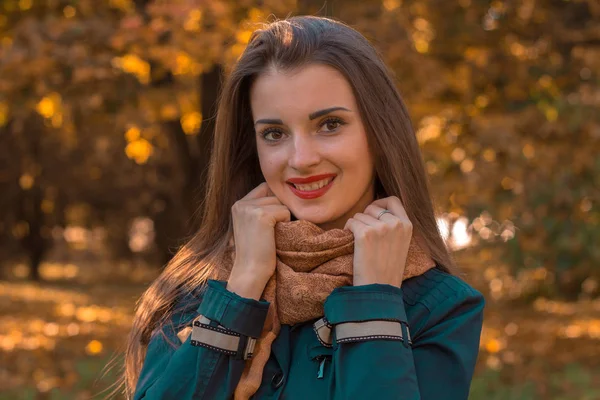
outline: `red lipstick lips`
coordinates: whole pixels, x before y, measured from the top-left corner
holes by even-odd
[[[295,184],[306,184],[325,179],[336,176],[336,174],[320,174],[322,175],[309,176],[311,177],[303,178],[291,178],[286,181]]]
[[[312,199],[320,197],[326,193],[332,185],[336,175],[334,174],[322,174],[304,178],[290,178],[287,182],[290,188],[294,194],[303,199]],[[314,190],[306,191],[300,190],[292,184],[306,184],[334,177],[328,184],[321,188]]]

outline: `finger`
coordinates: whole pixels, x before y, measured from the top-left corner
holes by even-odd
[[[385,209],[390,210],[392,214],[401,219],[409,219],[405,209],[401,201],[398,197],[394,196],[390,196],[385,198],[376,200],[369,205],[367,209],[372,206],[378,207],[380,208],[374,216],[376,217],[381,210]],[[380,216],[382,221],[386,214]],[[364,211],[367,212],[367,210]]]
[[[354,227],[356,226],[356,222],[357,220],[352,219],[354,218],[349,218],[346,222],[345,227],[344,225],[344,230],[349,230],[354,233]],[[358,221],[359,223],[361,222],[359,221]]]
[[[348,219],[344,228],[345,229],[347,229],[351,231],[355,237],[361,233],[365,227],[365,223],[360,220],[354,218],[354,217]]]
[[[380,221],[375,217],[371,215],[363,213],[358,213],[353,216],[353,219],[360,221],[364,224],[367,225],[375,227],[385,223],[384,221]]]
[[[274,218],[276,222],[289,222],[291,218],[291,212],[286,206],[282,205],[268,205],[263,207],[264,211],[269,215],[270,215]]]
[[[267,197],[263,197],[251,199],[246,199],[241,201],[245,204],[257,206],[278,205],[282,204],[278,198],[274,196],[269,196]]]
[[[384,216],[391,214],[389,213],[384,213],[379,219],[378,217],[382,211],[387,210],[384,208],[374,204],[369,204],[371,205],[368,205],[364,212],[364,214],[371,216],[379,220],[383,220]]]
[[[267,183],[268,182],[263,182],[257,186],[253,189],[245,196],[244,195],[243,199],[253,199],[272,196],[273,194],[270,189]]]
[[[402,206],[402,211],[399,216],[395,215],[393,211],[388,209],[391,212],[379,214],[386,209],[373,204],[370,204],[366,209],[364,214],[368,215],[369,218],[373,218],[377,220],[377,222],[385,224],[391,227],[398,227],[396,226],[409,227],[412,231],[412,224],[405,211]],[[377,226],[377,223],[370,222],[370,225]],[[390,201],[387,206],[391,208]]]

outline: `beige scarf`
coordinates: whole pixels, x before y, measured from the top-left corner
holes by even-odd
[[[294,324],[304,322],[324,316],[323,303],[328,296],[336,287],[352,285],[354,241],[353,233],[349,230],[337,229],[325,230],[306,220],[276,223],[275,236],[277,260],[276,271],[267,284],[262,297],[271,303],[261,335],[256,344],[253,358],[247,362],[241,378],[236,388],[234,398],[238,400],[247,400],[257,391],[262,380],[263,370],[270,356],[272,344],[280,330],[281,324]],[[409,248],[403,280],[421,274],[434,267],[435,263],[415,241],[413,236]],[[223,259],[223,265],[219,266],[216,279],[227,280],[235,259],[235,253],[232,249]],[[179,337],[184,340],[190,332],[181,331]]]

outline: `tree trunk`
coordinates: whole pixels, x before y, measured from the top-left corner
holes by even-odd
[[[40,157],[40,143],[44,127],[42,123],[37,116],[32,115],[24,122],[23,129],[20,133],[26,142],[24,148],[25,153],[24,156],[28,158],[30,163],[36,164],[40,170],[24,171],[22,172],[32,174],[33,183],[31,187],[27,188],[20,188],[17,215],[19,216],[18,220],[27,223],[27,229],[24,236],[21,239],[21,245],[27,254],[30,261],[30,280],[40,280],[39,268],[42,260],[48,248],[48,241],[43,237],[44,215],[42,211],[43,191],[41,182],[43,169]]]
[[[196,208],[202,198],[203,199],[206,193],[206,181],[211,150],[213,145],[214,140],[217,103],[222,87],[222,83],[224,71],[221,65],[215,64],[211,70],[204,73],[200,76],[201,91],[200,95],[201,103],[201,111],[203,119],[199,133],[197,137],[198,153],[198,158],[195,171],[197,178],[195,189],[197,194],[195,197],[198,201],[194,201]],[[200,218],[198,214],[198,219],[192,222],[194,229],[198,229],[201,223]]]

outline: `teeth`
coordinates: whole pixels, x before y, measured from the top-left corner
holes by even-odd
[[[294,184],[294,186],[298,189],[304,191],[310,191],[319,189],[325,186],[330,183],[333,178],[330,178],[315,182],[314,182],[310,184],[302,184],[304,185]]]

